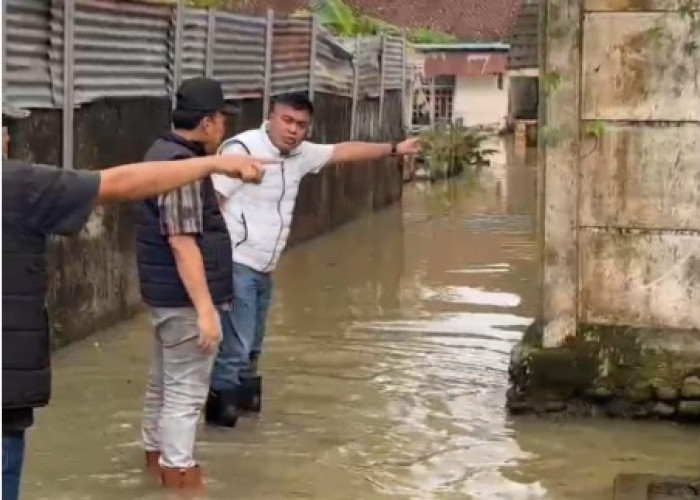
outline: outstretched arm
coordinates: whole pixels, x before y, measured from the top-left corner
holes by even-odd
[[[339,143],[335,145],[330,161],[332,163],[368,161],[377,160],[394,154],[399,155],[410,155],[418,153],[420,149],[419,138],[413,137],[396,144],[395,148],[393,143],[379,143],[352,141]]]
[[[24,221],[26,226],[45,234],[68,235],[80,230],[95,205],[118,201],[125,201],[151,197],[169,191],[207,176],[213,173],[220,173],[241,178],[245,181],[259,181],[263,173],[260,160],[246,156],[213,156],[182,160],[136,163],[98,171],[69,170],[45,166],[27,166],[21,170],[22,178]]]
[[[130,164],[103,170],[99,172],[100,178],[99,189],[96,202],[101,203],[117,201],[139,200],[167,192],[213,174],[218,173],[251,181],[259,180],[262,174],[259,160],[243,155],[207,156],[167,162],[161,161]]]

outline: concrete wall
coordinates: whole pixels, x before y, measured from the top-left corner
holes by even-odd
[[[494,75],[486,75],[479,77],[460,77],[456,79],[455,87],[453,116],[454,120],[462,118],[465,126],[494,125],[500,128],[504,127],[508,114],[509,79],[504,74],[502,89],[498,88],[498,77]]]
[[[99,329],[126,318],[140,307],[131,206],[117,205],[96,210],[84,231],[75,238],[56,238],[51,247],[49,305],[55,347],[84,337]],[[400,169],[395,159],[375,164],[327,167],[321,174],[304,179],[299,195],[291,241],[299,242],[325,232],[367,211],[396,202],[400,199],[402,182]],[[93,170],[140,160],[155,137],[168,128],[169,104],[166,99],[105,99],[82,107],[75,113],[75,168]],[[34,110],[31,117],[11,129],[11,156],[39,163],[61,165],[61,112],[56,110]],[[334,142],[349,139],[351,100],[343,97],[316,94],[315,141]],[[378,125],[378,99],[360,103],[360,128],[363,139],[398,139],[402,136],[399,92],[392,92],[387,95],[383,126]],[[258,100],[240,101],[243,113],[228,125],[229,133],[260,126],[262,116],[262,102]]]
[[[541,209],[544,300],[540,333],[533,328],[513,358],[521,358],[528,349],[539,347],[529,375],[518,378],[519,363],[514,363],[515,391],[547,393],[556,385],[567,388],[569,397],[587,395],[610,415],[674,416],[700,421],[700,158],[700,3],[662,0],[548,0],[543,3],[543,37],[541,129]],[[548,369],[557,363],[585,375],[563,380]]]

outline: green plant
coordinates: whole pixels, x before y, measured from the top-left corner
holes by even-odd
[[[391,33],[398,34],[402,31],[395,25],[365,14],[358,9],[348,5],[341,0],[320,0],[314,9],[321,25],[334,35],[340,37],[351,37],[359,35],[376,35],[382,33]],[[413,43],[448,43],[457,40],[454,36],[427,28],[419,27],[408,31],[407,38]],[[292,14],[296,17],[308,16],[312,13],[307,9],[300,9]]]
[[[668,48],[677,45],[678,42],[674,34],[663,26],[657,24],[644,32],[644,39],[648,42],[654,44],[658,48],[664,46]]]
[[[432,43],[449,43],[454,42],[457,40],[455,36],[427,28],[419,27],[409,31],[407,37],[411,42],[420,44],[423,43],[427,44]]]
[[[558,88],[561,83],[562,77],[558,71],[554,70],[555,71],[550,71],[546,73],[544,80],[545,90],[547,94],[549,94]]]
[[[602,138],[605,132],[605,126],[603,122],[599,120],[595,120],[587,123],[584,132],[585,136],[594,139],[594,143],[590,150],[584,154],[581,154],[581,158],[585,158],[591,155],[597,150],[601,143]]]
[[[450,125],[440,125],[422,134],[423,153],[427,169],[429,170],[433,179],[443,178],[460,173],[467,167],[480,167],[488,163],[488,157],[498,151],[486,147],[485,143],[492,136],[480,129],[448,124]]]
[[[605,127],[603,123],[599,120],[594,120],[596,121],[590,122],[586,125],[585,132],[587,136],[592,137],[599,140],[601,139],[605,131]]]

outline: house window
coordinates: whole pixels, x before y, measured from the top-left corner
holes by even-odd
[[[455,83],[455,76],[439,76],[435,78],[435,119],[436,123],[451,123],[453,118]]]
[[[439,76],[435,78],[434,90],[435,94],[435,123],[451,123],[453,118],[455,83],[455,76]],[[413,119],[413,123],[419,125],[427,125],[430,121],[431,84],[429,80],[424,82],[421,89],[416,91],[414,102],[418,105],[414,105]]]

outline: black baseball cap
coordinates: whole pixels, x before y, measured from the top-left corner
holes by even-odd
[[[198,77],[184,81],[180,86],[176,94],[176,110],[209,114],[209,113],[220,112],[227,114],[235,114],[239,110],[234,106],[226,103],[221,84],[217,81],[209,78]]]

